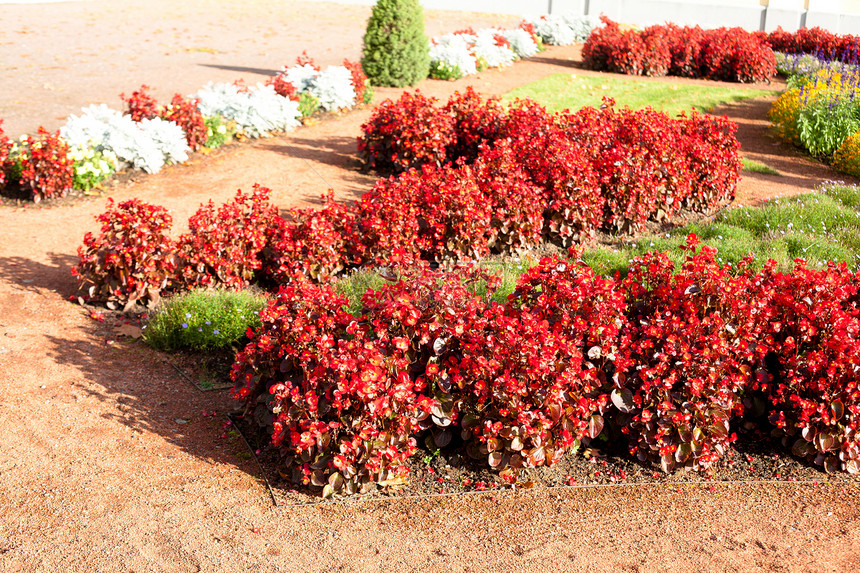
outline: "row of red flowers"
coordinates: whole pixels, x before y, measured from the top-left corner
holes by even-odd
[[[295,481],[326,487],[324,493],[364,491],[379,482],[390,483],[406,474],[405,460],[416,452],[418,440],[430,440],[438,447],[457,447],[499,471],[504,479],[515,481],[519,468],[553,464],[567,452],[604,433],[611,440],[626,440],[630,454],[670,471],[678,465],[710,472],[736,438],[733,428],[741,422],[772,429],[795,454],[833,470],[860,471],[860,395],[857,372],[860,367],[860,303],[858,279],[844,264],[813,272],[801,260],[792,274],[777,273],[771,261],[760,272],[718,265],[715,248],[701,247],[691,234],[686,262],[677,270],[663,252],[636,258],[625,280],[597,276],[574,257],[546,259],[522,276],[505,304],[493,303],[475,293],[496,288],[498,278],[468,267],[436,272],[425,266],[402,268],[392,284],[366,292],[359,317],[344,311],[345,300],[326,286],[314,285],[298,274],[261,313],[262,325],[233,365],[234,395],[269,426]]]
[[[853,64],[860,63],[860,36],[836,34],[820,27],[806,28],[801,28],[794,32],[786,32],[780,26],[776,30],[767,35],[767,41],[773,50],[793,54],[809,53],[826,60],[839,60]]]
[[[593,30],[583,47],[582,55],[584,64],[588,69],[635,75],[659,76],[672,75],[725,81],[746,82],[767,81],[776,74],[775,58],[764,32],[749,32],[741,28],[721,28],[705,30],[699,27],[679,26],[672,24],[650,26],[641,32],[633,29],[624,30],[616,23],[602,16],[604,26]]]

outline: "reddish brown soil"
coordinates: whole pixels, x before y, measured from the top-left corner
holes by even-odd
[[[0,207],[0,571],[378,571],[384,569],[435,571],[559,570],[630,571],[850,571],[860,566],[860,509],[857,483],[819,485],[750,483],[730,485],[648,486],[514,492],[294,508],[274,507],[240,439],[223,428],[224,413],[235,406],[223,393],[197,391],[166,362],[167,357],[118,335],[113,324],[98,322],[67,300],[76,287],[69,271],[84,232],[98,229],[93,217],[104,210],[105,198],[64,201],[54,206]],[[115,95],[149,82],[162,98],[195,90],[209,80],[257,79],[289,62],[305,48],[323,64],[357,56],[368,8],[304,2],[155,1],[142,3],[101,1],[0,7],[2,54],[0,114],[12,134],[59,125],[60,119],[88,102],[120,103]],[[232,146],[153,176],[140,175],[109,190],[117,200],[135,197],[168,207],[180,224],[205,200],[220,202],[257,182],[273,188],[275,201],[284,208],[311,202],[330,187],[345,201],[366,190],[374,179],[355,171],[355,137],[369,112],[365,109],[319,121],[288,136]],[[743,154],[777,168],[784,177],[749,175],[741,183],[738,202],[753,203],[775,195],[803,192],[837,175],[766,137],[765,102],[747,102],[720,109],[739,123]],[[441,98],[469,84],[492,95],[555,72],[571,71],[578,59],[577,48],[553,48],[533,60],[457,82],[422,82],[421,90]],[[430,33],[505,20],[473,15],[427,12]],[[397,90],[379,90],[376,101],[398,94]]]

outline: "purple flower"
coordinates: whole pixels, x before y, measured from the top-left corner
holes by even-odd
[[[213,334],[216,335],[220,334],[220,331],[216,329],[214,331],[213,329]]]
[[[182,323],[182,327],[183,329],[187,329],[188,328],[188,324],[186,323]]]

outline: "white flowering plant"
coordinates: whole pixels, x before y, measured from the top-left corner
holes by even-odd
[[[156,118],[137,123],[129,116],[102,104],[83,108],[81,116],[71,115],[60,131],[61,136],[72,147],[91,147],[98,151],[111,151],[119,161],[132,167],[150,173],[158,172],[166,162],[186,162],[189,149],[183,130],[175,123]]]
[[[543,42],[549,45],[568,45],[585,41],[596,26],[596,21],[589,16],[553,15],[547,15],[532,19],[527,19],[526,22],[532,25]]]
[[[430,76],[439,79],[458,79],[464,76],[476,74],[478,70],[478,63],[472,48],[476,36],[468,34],[448,34],[434,38],[431,42],[430,51],[431,69]]]
[[[489,29],[483,29],[478,31],[473,46],[473,52],[476,58],[489,68],[499,68],[512,64],[518,57],[515,51],[511,48],[510,44],[506,38],[499,30]]]
[[[519,58],[528,58],[534,56],[540,51],[540,47],[530,33],[521,28],[503,30],[500,32],[508,42],[511,48]]]
[[[298,103],[277,94],[273,86],[260,84],[245,90],[233,84],[221,83],[210,83],[192,96],[199,100],[199,107],[204,116],[219,115],[235,123],[239,132],[248,137],[264,137],[273,132],[289,132],[300,124]]]

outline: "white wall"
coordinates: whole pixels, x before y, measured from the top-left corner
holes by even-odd
[[[700,25],[707,28],[726,26],[739,26],[749,30],[774,30],[778,25],[788,31],[794,31],[803,26],[819,26],[841,34],[860,34],[860,1],[855,0],[476,0],[420,0],[424,9],[453,10],[531,16],[550,13],[600,16],[601,12],[617,21],[642,27],[653,24],[669,22],[686,25]],[[346,4],[374,5],[376,0],[332,0]]]

